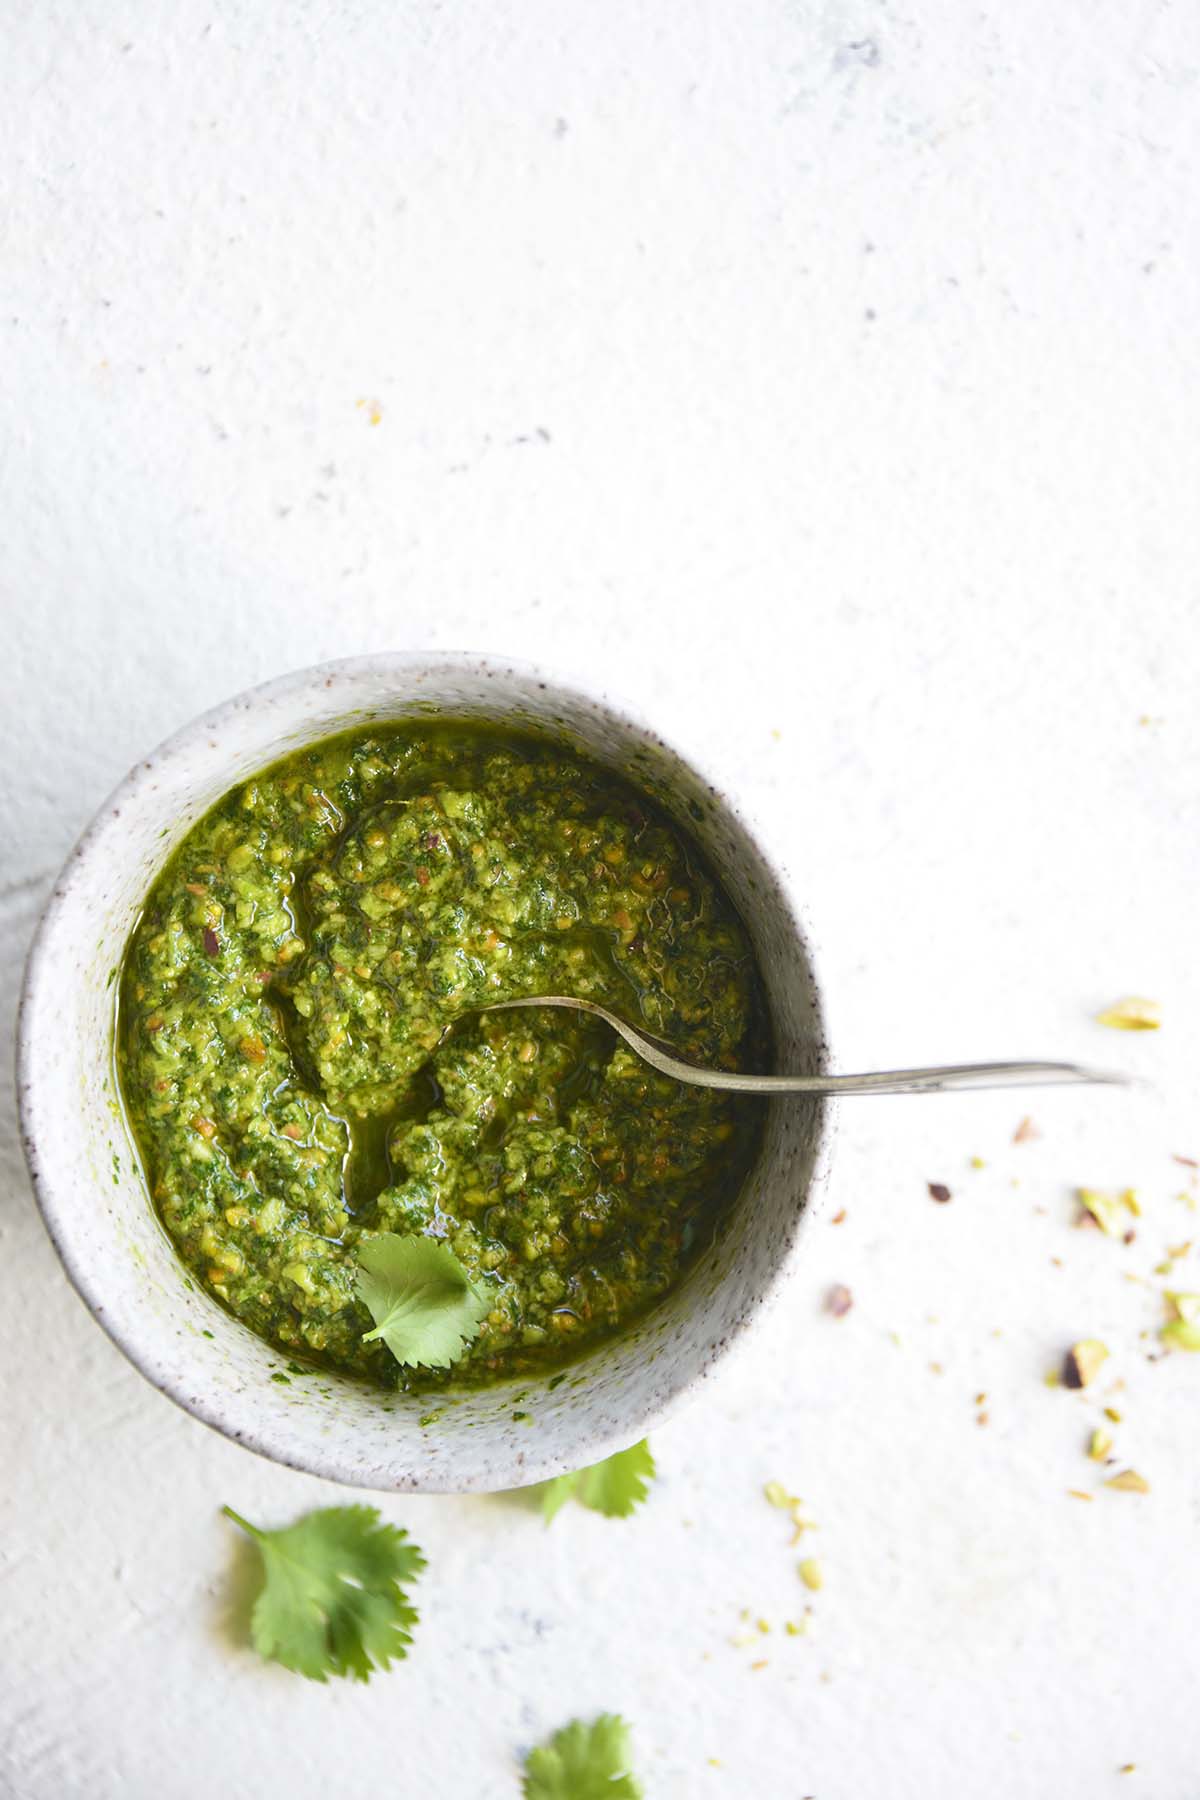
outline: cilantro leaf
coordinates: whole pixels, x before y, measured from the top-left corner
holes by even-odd
[[[392,1660],[405,1658],[417,1616],[400,1585],[425,1568],[425,1558],[403,1530],[382,1521],[375,1507],[353,1505],[314,1510],[291,1526],[273,1531],[257,1528],[226,1505],[222,1512],[252,1537],[261,1555],[265,1580],[251,1617],[251,1636],[258,1654],[310,1679],[322,1682],[331,1674],[367,1681],[373,1668],[386,1669]]]
[[[606,1713],[587,1726],[577,1719],[555,1733],[548,1743],[532,1750],[526,1760],[523,1788],[525,1800],[643,1800],[644,1788],[631,1771],[631,1750],[629,1728],[620,1717]]]
[[[547,1524],[551,1523],[561,1508],[572,1495],[584,1505],[609,1517],[626,1517],[647,1497],[647,1482],[655,1478],[656,1468],[647,1440],[643,1440],[629,1448],[582,1470],[556,1477],[544,1485],[542,1500],[543,1513]]]
[[[473,1282],[448,1245],[426,1236],[384,1233],[358,1244],[358,1295],[375,1321],[375,1329],[363,1335],[365,1341],[382,1338],[399,1363],[441,1368],[454,1364],[473,1340],[490,1305],[487,1294]]]
[[[551,1523],[566,1502],[575,1491],[580,1478],[579,1472],[571,1472],[549,1480],[542,1485],[541,1500],[543,1515],[547,1526]]]

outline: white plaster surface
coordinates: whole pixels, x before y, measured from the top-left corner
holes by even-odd
[[[962,8],[927,0],[584,5],[87,0],[7,8],[0,80],[0,724],[5,1024],[34,915],[76,833],[132,759],[200,708],[286,667],[363,650],[457,645],[512,651],[622,691],[735,784],[798,879],[815,927],[840,1066],[1028,1053],[1120,1062],[1154,1084],[1138,1092],[846,1102],[828,1206],[794,1310],[655,1442],[662,1480],[628,1524],[566,1510],[550,1532],[512,1500],[384,1500],[430,1555],[411,1661],[365,1688],[311,1686],[260,1664],[221,1631],[234,1545],[218,1506],[280,1523],[338,1491],[250,1457],[173,1409],[128,1368],[69,1292],[33,1210],[6,1098],[0,1128],[0,1793],[22,1800],[193,1800],[396,1793],[506,1800],[519,1792],[516,1754],[574,1714],[627,1714],[652,1798],[1196,1800],[1200,1754],[1195,1620],[1200,1606],[1200,1357],[1155,1360],[1164,1249],[1200,1235],[1176,1153],[1199,1157],[1200,994],[1194,952],[1200,869],[1198,22],[1191,6],[1100,0]],[[773,1477],[805,1497],[826,1577],[810,1638],[782,1636],[805,1602],[785,1521],[759,1493]],[[1071,1228],[1073,1185],[1136,1186],[1145,1206],[1132,1246]],[[1083,1448],[1102,1401],[1119,1406],[1118,1451],[1153,1484],[1149,1496],[1107,1492]],[[1096,1401],[1042,1385],[1065,1345],[1090,1333],[1114,1351]],[[1162,1033],[1116,1037],[1090,1016],[1126,991],[1162,1000]],[[831,1282],[854,1290],[846,1319],[821,1311]],[[1200,1289],[1196,1248],[1173,1284]],[[773,1629],[748,1645],[742,1607]],[[1043,1136],[1011,1144],[1027,1109]]]

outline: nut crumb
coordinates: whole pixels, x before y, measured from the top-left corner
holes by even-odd
[[[827,1311],[835,1317],[844,1317],[851,1309],[853,1305],[853,1297],[849,1288],[842,1284],[837,1284],[828,1291],[825,1304]]]
[[[1096,1015],[1097,1022],[1110,1028],[1131,1031],[1155,1030],[1161,1027],[1161,1009],[1156,1001],[1132,996],[1123,999]]]
[[[1147,1493],[1151,1490],[1148,1481],[1133,1469],[1126,1469],[1106,1481],[1105,1485],[1115,1490],[1125,1492]]]
[[[952,1198],[951,1190],[944,1183],[928,1182],[927,1186],[930,1197],[936,1202],[944,1204],[949,1202]]]
[[[1064,1359],[1062,1378],[1064,1385],[1069,1388],[1078,1389],[1088,1386],[1095,1378],[1109,1354],[1106,1346],[1098,1340],[1090,1339],[1081,1341],[1073,1346]]]

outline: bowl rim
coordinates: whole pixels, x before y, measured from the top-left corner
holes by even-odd
[[[655,745],[684,764],[750,841],[771,876],[788,929],[801,944],[807,965],[819,1066],[827,1072],[836,1067],[830,1049],[818,949],[805,911],[795,896],[789,868],[765,848],[759,822],[715,778],[703,757],[676,748],[634,706],[598,685],[592,689],[529,660],[483,651],[435,649],[365,653],[296,668],[240,691],[190,719],[135,762],[101,802],[59,869],[30,941],[20,992],[16,1034],[16,1076],[19,1134],[38,1210],[67,1278],[96,1323],[143,1378],[185,1412],[232,1441],[272,1462],[345,1485],[376,1486],[317,1442],[301,1456],[274,1441],[270,1424],[260,1431],[238,1429],[203,1383],[189,1383],[157,1367],[134,1322],[130,1327],[108,1307],[103,1284],[71,1253],[70,1194],[58,1185],[40,1150],[51,1122],[41,1116],[38,1046],[33,1024],[39,995],[50,971],[45,952],[83,864],[117,829],[120,812],[162,766],[237,715],[319,685],[370,672],[436,680],[438,674],[512,677],[607,716],[640,740]],[[628,1428],[597,1435],[595,1461],[663,1425],[718,1368],[729,1369],[779,1301],[794,1271],[798,1243],[828,1183],[839,1110],[833,1096],[818,1100],[811,1165],[802,1202],[787,1222],[777,1254],[754,1299],[710,1349],[701,1368],[671,1378],[654,1402],[641,1410]],[[527,1463],[524,1484],[563,1471],[562,1461],[550,1456]],[[452,1489],[441,1490],[407,1482],[392,1484],[418,1491],[483,1491],[483,1486],[460,1478]],[[317,732],[306,743],[334,734]]]

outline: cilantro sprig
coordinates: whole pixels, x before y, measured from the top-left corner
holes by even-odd
[[[370,1673],[406,1656],[418,1616],[401,1585],[424,1570],[425,1558],[403,1530],[382,1521],[375,1507],[353,1505],[315,1510],[288,1527],[272,1531],[257,1527],[226,1505],[221,1511],[252,1538],[261,1556],[264,1580],[251,1617],[251,1638],[258,1654],[310,1679],[324,1683],[330,1674],[368,1681]]]
[[[525,1800],[643,1800],[644,1790],[631,1768],[632,1758],[629,1727],[619,1716],[605,1713],[588,1725],[577,1719],[555,1733],[548,1743],[531,1751],[526,1759],[523,1792]]]
[[[582,1505],[610,1517],[626,1517],[647,1497],[647,1483],[655,1478],[656,1468],[647,1440],[643,1440],[628,1449],[617,1453],[598,1463],[553,1479],[545,1484],[542,1493],[542,1509],[547,1524],[551,1523],[568,1499],[574,1496]]]
[[[476,1336],[491,1303],[483,1289],[474,1283],[451,1249],[441,1241],[417,1234],[405,1236],[386,1232],[358,1244],[358,1292],[376,1327],[364,1335],[364,1341],[382,1339],[400,1364],[444,1368],[456,1362]]]

